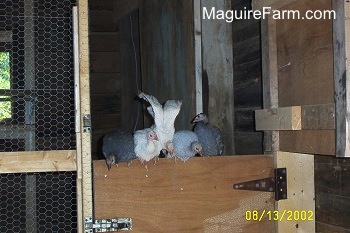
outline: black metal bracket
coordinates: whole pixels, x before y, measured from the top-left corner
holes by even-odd
[[[278,201],[283,199],[287,199],[287,172],[286,168],[276,168],[278,169],[274,169],[274,177],[270,177],[262,179],[255,180],[234,184],[233,187],[234,189],[247,190],[266,192],[274,192],[275,194],[275,200]]]

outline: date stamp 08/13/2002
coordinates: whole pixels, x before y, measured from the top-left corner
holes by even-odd
[[[245,213],[245,217],[247,221],[262,221],[265,217],[270,221],[280,221],[284,220],[289,221],[313,221],[314,219],[314,211],[312,210],[285,210],[281,211],[275,210],[247,210]]]

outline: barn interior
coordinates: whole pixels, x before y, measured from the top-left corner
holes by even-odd
[[[195,56],[193,48],[194,37],[192,33],[193,21],[192,2],[188,1],[122,1],[101,1],[89,0],[90,24],[89,34],[91,67],[90,71],[92,119],[92,154],[94,158],[101,158],[101,137],[108,131],[114,128],[129,130],[145,126],[141,117],[146,115],[135,98],[138,89],[155,96],[161,101],[169,99],[182,99],[185,103],[176,121],[176,129],[190,129],[189,120],[195,115]],[[255,129],[254,110],[263,109],[262,57],[261,34],[261,20],[253,19],[234,20],[229,26],[232,32],[232,45],[231,72],[224,68],[219,71],[230,79],[232,99],[221,102],[219,93],[225,98],[230,96],[219,77],[209,77],[216,73],[203,67],[203,111],[209,114],[210,121],[224,131],[227,149],[225,155],[264,154],[264,141],[263,132]],[[323,104],[333,103],[333,61],[332,20],[319,20],[312,25],[304,28],[300,25],[301,31],[293,32],[294,28],[289,28],[285,21],[278,25],[283,32],[279,46],[288,43],[282,52],[288,53],[288,58],[304,59],[299,66],[309,65],[314,60],[324,65],[311,64],[310,74],[293,71],[293,75],[305,76],[309,79],[303,88],[288,88],[289,82],[280,81],[280,85],[284,85],[284,91],[289,91],[280,102],[280,106]],[[315,170],[316,232],[345,232],[350,229],[350,223],[346,220],[349,216],[350,191],[349,178],[350,160],[327,155],[333,154],[331,145],[327,142],[327,149],[315,157]],[[236,10],[251,9],[251,1],[241,0],[231,0],[231,7]],[[322,9],[331,9],[331,1],[325,0],[316,2]],[[291,144],[296,143],[294,136],[283,135]],[[308,1],[302,8],[312,9],[315,5]],[[204,36],[206,32],[202,31],[202,45],[206,47]],[[298,39],[293,42],[287,39],[291,35]],[[232,115],[226,119],[225,114],[231,111]],[[311,49],[304,52],[301,45]],[[308,96],[302,93],[313,92],[309,90],[316,90]],[[225,112],[221,107],[231,108]],[[280,72],[292,72],[288,69]],[[277,61],[281,64],[289,62]],[[140,117],[136,123],[136,116]],[[206,33],[218,33],[214,31]],[[145,121],[146,126],[150,122]]]
[[[229,167],[233,160],[227,160],[227,165],[220,169],[223,163],[213,159],[214,170],[221,176],[237,174],[232,171],[236,169],[242,173],[254,171],[249,161],[255,160],[267,167],[272,162],[263,155],[273,153],[273,135],[265,128],[258,129],[255,115],[258,110],[296,106],[319,106],[318,110],[313,107],[300,110],[318,118],[317,127],[312,126],[313,120],[302,125],[308,130],[295,131],[287,130],[279,132],[279,150],[300,153],[311,154],[315,166],[310,173],[314,175],[314,191],[316,232],[350,232],[350,162],[348,158],[336,157],[336,141],[338,129],[334,119],[335,92],[336,86],[334,75],[337,48],[334,44],[335,27],[332,19],[311,21],[283,20],[275,21],[276,37],[269,37],[268,28],[260,19],[236,19],[229,23],[222,20],[198,20],[194,14],[202,11],[194,1],[178,0],[49,0],[5,0],[0,3],[0,56],[9,53],[11,58],[11,80],[6,84],[0,83],[0,161],[1,197],[0,232],[55,232],[62,228],[66,232],[76,232],[83,224],[79,222],[82,211],[79,193],[81,173],[78,168],[79,157],[75,157],[84,142],[90,142],[77,128],[76,91],[76,51],[75,36],[82,33],[74,28],[72,6],[88,4],[88,33],[86,37],[88,52],[88,97],[82,100],[89,102],[89,113],[91,117],[91,127],[85,133],[91,133],[91,144],[85,153],[94,162],[102,159],[102,137],[116,128],[131,132],[147,127],[152,123],[145,110],[146,105],[136,97],[139,90],[157,97],[161,103],[171,98],[182,100],[183,104],[175,123],[176,130],[191,129],[190,120],[200,111],[207,113],[212,124],[220,128],[224,135],[225,145],[224,157],[242,157],[247,171],[239,164]],[[329,10],[337,6],[336,0],[289,0],[283,9],[298,9],[302,11],[313,9]],[[217,1],[201,0],[201,6],[215,6],[223,9],[246,10],[252,9],[252,0],[223,0]],[[268,68],[274,65],[278,68],[278,101],[267,95],[266,78],[272,74]],[[200,174],[209,179],[211,170],[203,165],[203,161],[195,160],[194,168],[204,170]],[[166,167],[160,168],[159,180],[171,165],[165,161]],[[269,54],[274,48],[269,47],[272,41],[278,56],[273,59]],[[10,105],[11,115],[2,117],[5,107]],[[132,181],[119,178],[120,184],[127,186]],[[104,163],[98,163],[95,170],[101,169],[105,172]],[[134,170],[126,169],[124,173],[131,177]],[[103,172],[96,179],[106,179]],[[251,155],[250,160],[244,160],[244,155]],[[48,151],[56,152],[52,158]],[[142,176],[144,170],[137,170]],[[91,174],[91,161],[88,168]],[[225,185],[231,182],[225,179]],[[186,164],[182,171],[188,169]]]

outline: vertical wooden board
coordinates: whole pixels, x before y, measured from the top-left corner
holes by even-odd
[[[162,159],[155,165],[149,164],[148,173],[138,161],[134,161],[129,168],[124,164],[114,167],[108,172],[104,161],[94,161],[94,180],[95,214],[96,219],[119,217],[131,217],[133,221],[133,232],[216,232],[273,232],[274,223],[265,218],[261,221],[246,221],[245,216],[246,211],[253,211],[272,210],[274,203],[273,194],[252,191],[234,190],[233,184],[245,181],[272,176],[273,160],[271,156],[235,156],[192,158],[185,163],[181,162],[176,163],[171,159]]]
[[[123,117],[121,119],[121,128],[126,131],[131,132],[135,131],[137,129],[142,129],[143,124],[142,107],[140,103],[136,99],[135,101],[138,92],[141,88],[140,56],[139,31],[139,16],[138,11],[135,11],[128,16],[121,19],[119,26],[120,30],[121,60],[121,67],[120,74],[123,78],[122,82],[121,97],[121,113]]]
[[[281,216],[284,211],[286,212],[286,217],[281,220],[276,222],[277,227],[276,232],[315,232],[315,202],[314,179],[314,156],[307,154],[300,154],[285,152],[276,152],[275,157],[275,167],[280,168],[286,167],[287,171],[287,199],[276,202],[276,208]],[[298,220],[294,217],[294,213],[301,213],[302,211],[306,211],[307,217],[312,216],[312,220]],[[288,213],[287,211],[292,211],[293,217],[289,220],[287,220]]]
[[[343,0],[338,1],[332,1],[333,7],[337,14],[337,18],[333,22],[333,33],[334,55],[334,77],[335,95],[336,117],[336,137],[337,149],[336,154],[340,157],[350,157],[350,134],[349,123],[350,97],[349,91],[350,87],[350,74],[349,69],[350,65],[349,61],[350,51],[350,5],[349,1]]]
[[[175,126],[177,130],[191,128],[190,121],[194,117],[196,108],[195,91],[194,39],[193,26],[193,1],[181,0],[176,1],[170,0],[148,0],[140,2],[139,16],[140,28],[141,63],[142,79],[142,90],[147,94],[154,95],[162,103],[169,99],[177,99],[183,101],[181,110],[175,122]]]
[[[333,73],[332,20],[307,20],[283,19],[281,20],[276,20],[278,61],[277,65],[278,69],[279,95],[279,107],[291,106],[295,105],[297,106],[317,104],[326,104],[334,102]],[[315,1],[296,1],[282,10],[298,10],[303,14],[308,10],[331,10],[331,1],[327,0]]]
[[[78,4],[79,40],[79,60],[80,94],[80,122],[83,122],[83,115],[90,115],[90,98],[89,67],[89,45],[88,32],[89,28],[88,11],[88,0],[79,0]],[[81,135],[81,164],[82,179],[81,190],[83,209],[83,217],[92,216],[92,184],[91,149],[91,136],[90,132],[84,132],[82,124],[80,129]]]
[[[208,81],[209,102],[204,104],[208,110],[207,114],[211,123],[221,129],[224,138],[225,146],[224,154],[234,154],[234,140],[233,136],[234,128],[234,113],[233,70],[233,54],[232,25],[222,20],[202,19],[202,46],[203,72],[207,73]],[[216,1],[206,0],[201,1],[202,7],[212,8],[210,7],[216,7],[216,9],[229,10],[231,9],[231,1],[227,0],[220,0]],[[259,43],[257,39],[257,44]]]
[[[277,56],[276,29],[276,21],[271,18],[261,21],[261,28],[262,34],[261,39],[262,47],[262,72],[263,94],[263,108],[267,109],[272,108],[276,108],[279,106],[278,91],[279,82],[278,81]],[[264,132],[264,149],[265,153],[269,153],[273,151],[279,151],[279,131],[272,131],[270,132]]]

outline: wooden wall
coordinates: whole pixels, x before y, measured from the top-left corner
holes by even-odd
[[[235,20],[232,24],[233,29],[234,83],[234,116],[235,130],[234,128],[235,150],[236,154],[262,154],[263,136],[262,132],[256,132],[255,127],[254,110],[262,108],[262,95],[261,62],[260,33],[260,20],[251,19],[249,20]],[[242,0],[232,0],[232,5],[234,10],[249,9],[250,9],[250,1]]]
[[[140,1],[140,32],[142,83],[142,90],[146,93],[156,96],[161,103],[169,99],[178,99],[183,101],[181,110],[175,122],[176,130],[187,129],[191,129],[190,121],[195,116],[195,98],[194,55],[193,28],[193,12],[192,1],[184,0],[172,1],[174,0],[149,0],[145,1]]]
[[[117,23],[113,22],[113,0],[106,0],[102,1],[96,0],[89,0],[89,9],[90,25],[89,29],[90,55],[90,80],[91,102],[92,128],[92,154],[93,158],[101,157],[102,137],[106,132],[121,126],[121,97],[120,93],[122,82],[120,75],[120,58],[119,31]]]
[[[332,20],[285,20],[276,20],[278,61],[279,107],[298,105],[327,104],[334,103],[333,68],[333,50],[332,27]],[[302,130],[300,131],[280,131],[280,150],[289,150],[292,146],[294,150],[301,150],[306,147],[305,141],[313,138],[315,148],[324,148],[326,156],[316,155],[314,160],[315,162],[315,190],[316,212],[316,232],[322,233],[331,232],[350,232],[350,185],[349,181],[350,173],[350,159],[338,159],[333,156],[335,151],[335,145],[334,130]],[[304,13],[307,10],[332,10],[331,0],[323,0],[315,1],[310,0],[306,1],[296,1],[282,9],[297,9]]]

